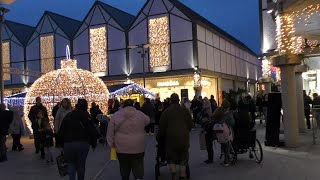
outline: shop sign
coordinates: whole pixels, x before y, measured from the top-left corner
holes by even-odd
[[[178,81],[173,81],[169,80],[171,81],[162,82],[158,82],[157,85],[159,87],[168,87],[179,86],[180,85]]]

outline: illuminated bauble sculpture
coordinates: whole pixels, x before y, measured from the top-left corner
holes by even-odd
[[[109,93],[107,88],[103,81],[99,78],[94,76],[94,74],[88,71],[77,68],[77,61],[71,59],[61,60],[61,69],[56,70],[45,74],[35,81],[31,87],[28,91],[26,95],[24,107],[24,112],[26,119],[27,124],[30,130],[31,125],[30,121],[27,117],[31,107],[35,104],[36,97],[41,97],[43,105],[47,108],[49,116],[50,121],[52,122],[53,118],[51,114],[53,107],[64,98],[69,98],[74,106],[79,98],[83,98],[87,100],[89,105],[93,102],[100,106],[101,111],[106,114],[108,110],[108,101]]]

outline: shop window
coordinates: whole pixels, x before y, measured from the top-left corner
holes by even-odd
[[[43,73],[47,73],[54,70],[55,69],[55,65],[54,41],[54,37],[53,35],[50,35],[46,36],[41,36],[40,39],[40,44],[41,62],[41,72]]]
[[[4,72],[9,72],[10,64],[10,43],[8,42],[3,42],[2,45],[2,52],[3,64]],[[10,74],[8,73],[4,73],[4,77],[3,75],[4,80],[10,80],[11,78],[10,79]]]
[[[90,58],[91,56],[90,63],[91,71],[95,73],[98,72],[106,72],[107,70],[107,30],[105,26],[101,27],[98,27],[90,28]]]
[[[170,44],[169,27],[169,21],[167,16],[164,16],[164,17],[149,19],[149,34],[150,52],[150,67],[157,67],[168,66],[170,63],[170,59],[169,61],[170,55],[170,47],[169,42]]]

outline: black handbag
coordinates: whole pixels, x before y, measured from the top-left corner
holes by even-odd
[[[63,177],[67,175],[68,173],[68,166],[65,160],[64,154],[62,151],[61,154],[57,157],[56,158],[56,159],[58,170],[60,177]]]

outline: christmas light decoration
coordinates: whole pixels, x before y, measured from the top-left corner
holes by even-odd
[[[107,39],[106,34],[107,36],[107,31],[105,26],[101,27],[90,28],[90,54],[91,58],[90,62],[91,66],[91,72],[106,72],[107,70]]]
[[[142,94],[149,98],[156,98],[156,94],[147,89],[144,88],[139,85],[134,83],[127,86],[119,89],[111,93],[110,94],[110,98],[113,99],[117,97],[125,96],[129,96],[133,94]]]
[[[169,44],[170,40],[169,29],[169,21],[167,16],[162,17],[150,19],[149,22],[149,43],[151,44],[150,49],[150,66],[153,67],[158,67],[167,66],[170,64],[169,55],[170,48]]]
[[[263,77],[270,77],[271,64],[270,64],[269,60],[265,59],[263,60],[262,61],[262,73]]]
[[[9,42],[3,42],[2,45],[2,54],[3,64],[3,68],[4,72],[7,72],[6,71],[6,69],[10,68],[10,46]],[[8,80],[12,79],[9,77],[11,77],[9,73],[8,73],[4,73],[3,78],[3,80]]]
[[[54,70],[55,68],[55,61],[54,56],[55,58],[54,45],[54,39],[53,35],[50,35],[46,36],[41,36],[40,39],[40,45],[41,63],[41,71],[42,73],[46,73]]]
[[[51,115],[52,108],[59,102],[64,98],[69,98],[74,106],[79,98],[83,98],[87,100],[89,104],[96,102],[100,107],[103,113],[107,113],[108,107],[108,101],[109,93],[107,88],[103,81],[99,78],[94,76],[94,74],[88,71],[77,68],[77,61],[70,59],[70,55],[67,55],[67,59],[61,61],[61,69],[56,70],[48,73],[44,75],[37,79],[29,89],[25,99],[24,106],[24,113],[27,120],[27,124],[30,130],[30,123],[28,118],[27,118],[30,108],[34,105],[36,97],[41,97],[43,105],[47,108],[51,123],[53,119]]]
[[[309,21],[312,18],[320,18],[320,17],[314,17],[320,15],[319,11],[320,9],[320,4],[315,1],[309,3],[304,7],[299,10],[294,11],[287,13],[282,14],[277,16],[276,21],[277,27],[276,32],[277,30],[277,35],[276,40],[278,44],[277,50],[281,53],[294,54],[299,54],[303,52],[306,46],[310,47],[310,52],[312,52],[315,48],[319,46],[319,42],[316,40],[309,40],[305,41],[305,39],[296,35],[295,25],[304,23],[305,28],[306,27],[313,23]]]
[[[7,96],[4,98],[4,104],[5,104],[9,107],[15,106],[20,107],[20,108],[24,106],[24,102],[26,94],[26,92],[21,92],[23,93],[18,93],[13,95]]]
[[[303,51],[304,43],[304,39],[295,35],[294,19],[292,16],[288,15],[278,15],[276,21],[277,27],[276,32],[277,30],[277,35],[276,40],[278,45],[277,50],[281,53],[286,54],[284,53],[293,54],[299,54]]]

